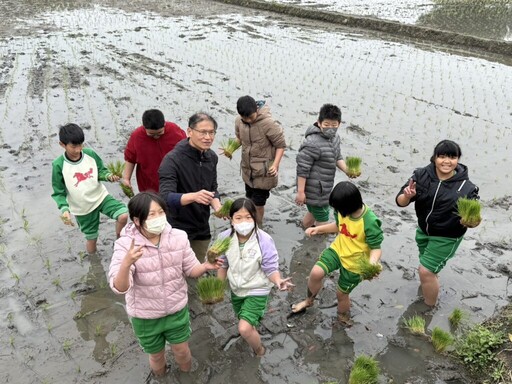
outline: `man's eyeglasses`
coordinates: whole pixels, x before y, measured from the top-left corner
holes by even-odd
[[[199,130],[198,130],[194,128],[190,128],[193,130],[197,132],[200,137],[204,137],[208,136],[213,137],[216,135],[216,130],[211,131]]]

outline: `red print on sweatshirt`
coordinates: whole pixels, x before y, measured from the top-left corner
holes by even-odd
[[[342,223],[340,233],[350,238],[356,238],[357,236],[358,235],[353,235],[349,232],[345,223]]]
[[[77,187],[79,183],[86,180],[90,178],[92,178],[92,174],[93,170],[91,167],[86,173],[77,172],[74,174],[74,178],[78,179],[77,180],[76,184],[73,186]]]

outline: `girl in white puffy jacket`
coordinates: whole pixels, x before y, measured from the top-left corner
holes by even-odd
[[[256,207],[250,199],[241,198],[234,201],[230,211],[231,224],[232,228],[220,234],[219,238],[232,237],[229,249],[220,259],[225,263],[217,272],[220,279],[228,278],[231,290],[231,297],[233,308],[239,320],[238,329],[240,334],[249,344],[257,356],[264,356],[265,348],[261,342],[260,336],[256,328],[264,314],[266,309],[270,291],[274,284],[281,290],[286,290],[293,286],[289,278],[283,279],[279,271],[279,260],[278,253],[273,240],[268,234],[256,226]]]

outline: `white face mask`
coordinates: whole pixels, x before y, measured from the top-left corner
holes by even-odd
[[[243,222],[232,225],[237,233],[243,236],[246,236],[251,233],[254,228],[254,221],[248,222]]]
[[[146,220],[145,225],[146,229],[149,233],[157,235],[161,234],[165,227],[166,227],[167,221],[166,215],[163,215],[156,218],[148,220]]]

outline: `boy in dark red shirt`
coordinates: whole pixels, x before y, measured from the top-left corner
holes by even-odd
[[[124,153],[125,163],[122,180],[123,184],[131,188],[131,178],[133,171],[136,165],[136,173],[137,185],[140,192],[149,191],[159,192],[159,182],[158,169],[164,156],[173,149],[177,143],[186,137],[186,133],[177,125],[171,122],[166,122],[163,114],[160,110],[152,109],[144,112],[142,119],[143,125],[134,130],[129,139]]]

